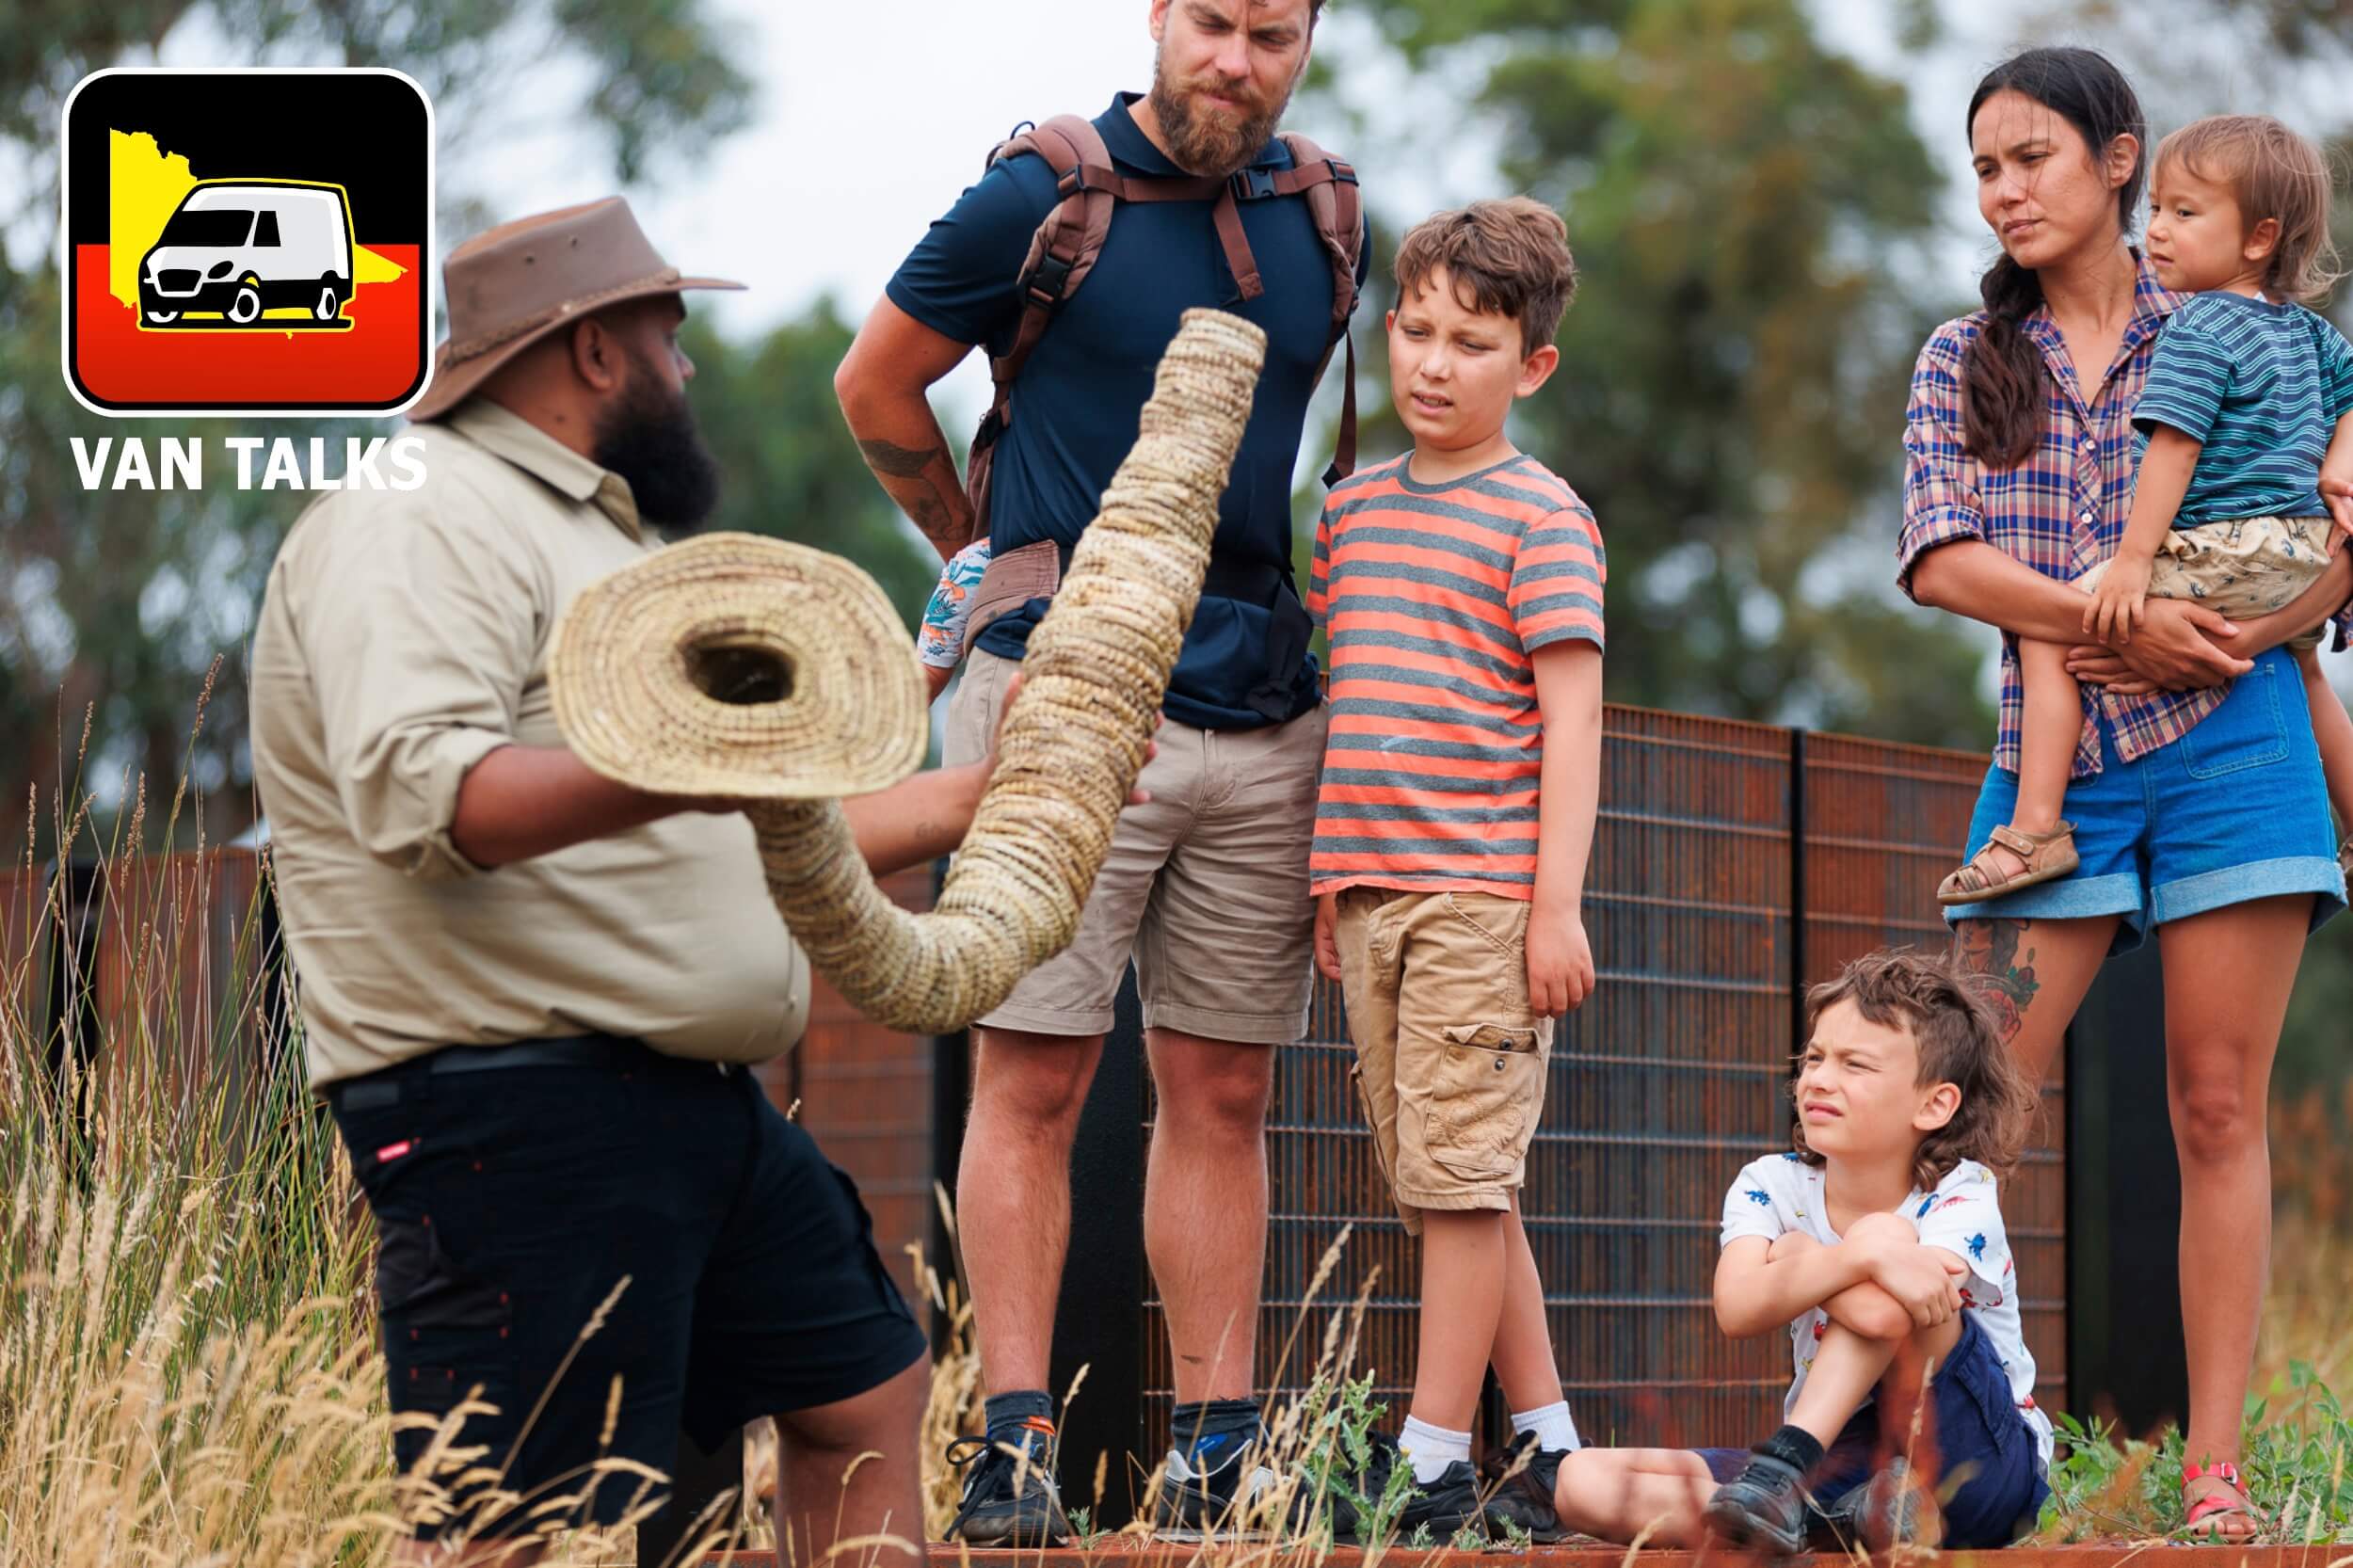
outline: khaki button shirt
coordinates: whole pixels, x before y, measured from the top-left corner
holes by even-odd
[[[809,970],[766,895],[749,824],[740,816],[687,813],[492,871],[472,865],[449,838],[460,782],[470,766],[499,745],[563,745],[547,690],[545,656],[560,613],[585,585],[661,547],[642,530],[626,483],[497,405],[477,397],[440,423],[421,424],[426,482],[415,491],[341,490],[318,499],[296,523],[272,569],[252,650],[251,726],[256,784],[270,826],[276,891],[299,984],[310,1080],[315,1086],[454,1045],[477,1047],[593,1032],[638,1037],[665,1053],[711,1061],[759,1062],[790,1048],[807,1023]]]

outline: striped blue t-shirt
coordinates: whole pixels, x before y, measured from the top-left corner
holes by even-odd
[[[2137,452],[2145,452],[2148,431],[2160,424],[2179,429],[2203,445],[2173,527],[2263,516],[2314,517],[2326,511],[2317,488],[2318,470],[2339,419],[2353,408],[2353,347],[2331,323],[2306,308],[2218,291],[2198,295],[2175,311],[2157,343],[2144,389],[2134,411]]]

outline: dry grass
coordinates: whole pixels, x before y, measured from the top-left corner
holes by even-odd
[[[0,887],[0,1561],[55,1568],[370,1568],[386,1562],[411,1522],[443,1510],[453,1483],[476,1479],[488,1456],[440,1442],[421,1475],[395,1477],[368,1284],[369,1231],[333,1128],[302,1087],[290,1043],[271,1031],[288,1000],[258,962],[251,911],[222,931],[192,917],[219,902],[190,862],[131,862],[117,851],[141,837],[143,811],[135,809],[117,843],[91,842],[87,810],[54,821],[50,840],[110,861],[108,903],[96,916],[116,934],[93,1073],[51,1060],[46,981],[23,933],[70,920],[54,887],[30,874]],[[2266,1429],[2312,1431],[2313,1385],[2353,1386],[2353,1090],[2342,1103],[2285,1107],[2277,1119],[2282,1215],[2257,1386],[2272,1392]],[[1318,1343],[1319,1388],[1308,1400],[1270,1413],[1288,1485],[1225,1525],[1209,1554],[1222,1568],[1300,1562],[1315,1557],[1312,1536],[1275,1527],[1334,1453],[1357,1442],[1369,1413],[1349,1385],[1363,1297],[1305,1312],[1292,1331]],[[954,1284],[927,1272],[932,1309],[952,1327],[920,1435],[927,1531],[936,1535],[952,1512],[961,1475],[941,1461],[950,1437],[977,1430],[980,1369],[969,1346],[970,1311]],[[2108,1533],[2146,1531],[2163,1521],[2144,1509],[2160,1460],[2121,1451],[2098,1504],[2119,1511]],[[2316,1483],[2342,1481],[2345,1456],[2282,1439],[2271,1450],[2293,1458],[2309,1535]],[[561,1534],[553,1560],[582,1565],[633,1561],[632,1529]],[[193,998],[183,981],[195,943],[222,984]],[[1336,1246],[1309,1296],[1327,1284],[1342,1255]],[[530,1499],[560,1520],[565,1498]]]

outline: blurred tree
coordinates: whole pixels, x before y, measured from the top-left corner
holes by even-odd
[[[1822,43],[1802,0],[1365,0],[1390,61],[1333,48],[1322,81],[1343,101],[1352,72],[1389,80],[1398,62],[1413,71],[1417,114],[1377,116],[1404,143],[1352,147],[1363,167],[1424,168],[1440,152],[1421,138],[1497,133],[1503,184],[1561,204],[1581,270],[1580,296],[1561,329],[1562,370],[1514,424],[1521,444],[1560,470],[1595,509],[1609,552],[1612,698],[1980,747],[1993,729],[1981,675],[1985,640],[1950,619],[1903,606],[1890,588],[1905,379],[1929,326],[1964,302],[1911,298],[1903,263],[1933,236],[1932,208],[1950,169],[1933,162],[1912,128],[1905,86],[1875,75]],[[1369,419],[1364,450],[1377,456],[1403,444],[1393,415]],[[1384,250],[1418,213],[1381,212]],[[1934,14],[1908,5],[1899,19],[1916,33]],[[1460,89],[1471,102],[1439,106],[1432,98]]]
[[[695,319],[680,339],[697,368],[692,390],[696,415],[725,476],[721,504],[708,527],[776,536],[855,559],[874,575],[912,630],[938,576],[938,558],[874,483],[839,410],[831,379],[856,331],[828,298],[753,344],[732,345]]]
[[[528,98],[543,103],[585,79],[573,120],[603,141],[617,178],[626,184],[664,158],[690,154],[743,122],[752,92],[705,0],[130,0],[96,7],[52,0],[0,0],[0,793],[17,803],[81,777],[101,784],[143,774],[150,795],[168,795],[182,776],[208,793],[203,811],[183,823],[222,837],[251,817],[241,649],[280,537],[299,509],[299,497],[213,486],[200,492],[84,491],[71,457],[70,437],[120,435],[130,428],[88,413],[70,398],[58,372],[56,129],[66,94],[90,70],[148,59],[173,30],[192,26],[240,40],[239,59],[253,64],[391,64],[417,78],[435,100],[447,172],[464,165],[449,153]],[[225,424],[174,421],[169,434],[201,436],[217,462]],[[216,657],[229,661],[212,684],[200,738],[189,747],[190,724]],[[280,434],[339,433],[351,426],[309,421],[280,425]],[[465,214],[468,186],[445,179],[445,203]],[[518,77],[542,84],[545,92],[517,94]]]

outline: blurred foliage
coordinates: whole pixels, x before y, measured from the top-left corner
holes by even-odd
[[[508,124],[520,100],[561,95],[562,87],[518,94],[536,71],[586,87],[569,118],[625,184],[737,128],[750,113],[753,87],[735,63],[734,42],[705,0],[140,0],[94,7],[52,0],[0,2],[0,800],[84,777],[111,797],[117,781],[144,773],[155,788],[185,776],[207,795],[187,827],[222,837],[251,818],[242,651],[278,542],[303,498],[212,483],[201,492],[84,491],[71,456],[71,437],[156,436],[157,427],[92,416],[71,399],[58,374],[56,128],[67,94],[92,69],[152,61],[165,38],[180,29],[236,40],[245,63],[392,65],[408,72],[432,95],[445,149]],[[203,439],[211,466],[228,458],[220,439],[237,427],[218,421],[173,421],[165,434]],[[367,425],[281,421],[270,434],[339,436]],[[188,741],[198,696],[216,659],[223,659],[197,741]],[[482,220],[464,189],[443,191],[445,221],[453,211]]]
[[[1581,271],[1580,295],[1561,330],[1561,370],[1514,422],[1518,442],[1560,472],[1596,511],[1609,553],[1609,695],[1617,700],[1977,747],[1992,730],[1981,674],[1985,642],[1957,622],[1906,606],[1891,589],[1904,386],[1919,342],[1958,302],[1915,299],[1897,261],[1934,239],[1935,200],[1946,174],[1913,132],[1905,85],[1872,73],[1825,41],[1800,0],[1365,0],[1382,40],[1432,93],[1465,85],[1464,121],[1493,126],[1502,151],[1502,184],[1560,204]],[[1371,456],[1398,451],[1404,439],[1385,396],[1372,396],[1362,445]],[[1371,182],[1383,260],[1417,214],[1386,210]],[[1362,167],[1406,167],[1412,147],[1352,148]],[[1326,67],[1329,86],[1374,62],[1346,58]],[[1932,31],[1933,9],[1909,8],[1913,30]],[[1369,340],[1374,377],[1385,376],[1379,343]],[[1365,316],[1359,335],[1378,340],[1378,317]]]
[[[938,558],[874,483],[840,412],[831,380],[856,332],[828,298],[756,342],[733,345],[693,319],[680,340],[697,368],[690,391],[700,424],[724,474],[721,504],[707,527],[773,535],[854,558],[875,577],[911,628],[916,625],[938,575]]]

